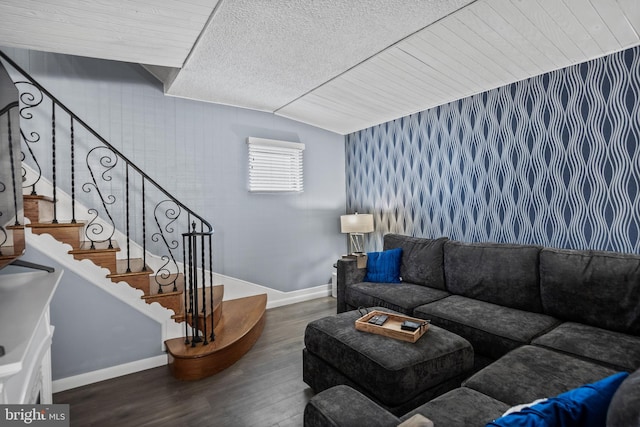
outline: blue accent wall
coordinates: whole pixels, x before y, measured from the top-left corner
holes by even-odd
[[[346,168],[347,212],[373,213],[377,231],[369,235],[368,250],[381,249],[383,235],[388,232],[427,237],[447,236],[453,239],[470,242],[485,241],[539,244],[552,247],[640,252],[640,48],[637,47],[495,89],[350,134],[346,138]]]

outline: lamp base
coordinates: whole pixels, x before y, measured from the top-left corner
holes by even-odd
[[[349,254],[360,254],[364,253],[364,233],[349,233],[350,242],[349,247]]]

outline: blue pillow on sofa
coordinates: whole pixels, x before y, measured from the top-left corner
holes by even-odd
[[[402,248],[396,248],[380,252],[371,252],[367,253],[367,272],[364,281],[366,282],[389,283],[400,283],[400,269],[402,252]]]
[[[620,385],[629,374],[625,372],[621,372],[598,381],[566,392],[542,402],[505,416],[487,424],[486,427],[601,427],[606,425],[607,410],[613,396]]]

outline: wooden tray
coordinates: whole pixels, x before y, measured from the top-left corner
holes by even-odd
[[[429,323],[427,320],[414,318],[399,314],[390,313],[376,310],[373,310],[355,321],[355,326],[357,330],[377,334],[412,343],[416,342],[429,328]],[[401,323],[407,319],[424,325],[422,327],[414,331],[401,330]],[[368,323],[368,320],[374,316],[381,314],[388,315],[387,321],[381,326]]]

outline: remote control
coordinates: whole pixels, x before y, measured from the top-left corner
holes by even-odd
[[[387,315],[376,315],[369,319],[368,323],[373,324],[377,326],[381,326],[387,321],[388,317]]]

